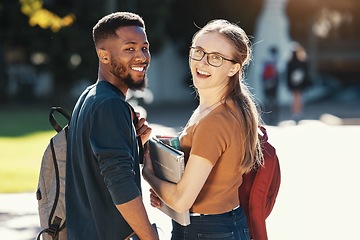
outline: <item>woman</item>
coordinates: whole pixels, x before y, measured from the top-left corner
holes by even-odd
[[[143,173],[144,177],[152,187],[152,205],[158,207],[161,201],[156,201],[156,195],[176,211],[183,212],[190,209],[191,215],[191,224],[184,227],[173,221],[172,239],[249,239],[248,229],[245,216],[239,204],[238,189],[242,182],[242,175],[258,164],[262,164],[262,156],[257,132],[260,119],[254,103],[246,86],[243,81],[243,69],[249,63],[251,54],[250,43],[246,33],[239,27],[224,20],[215,20],[210,22],[194,35],[189,55],[189,63],[193,80],[194,86],[199,96],[199,105],[190,118],[180,137],[181,148],[184,152],[187,160],[185,170],[181,180],[176,184],[163,181],[155,176],[148,154],[145,158]]]

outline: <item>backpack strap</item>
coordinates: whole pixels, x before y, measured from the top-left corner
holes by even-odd
[[[137,140],[139,151],[139,163],[142,164],[143,164],[144,153],[144,149],[142,141],[140,136],[137,136]],[[132,120],[134,124],[135,128],[137,124],[138,123],[138,119],[136,115],[136,113],[133,107],[128,103],[127,103],[129,107],[132,114]]]
[[[51,236],[52,240],[59,240],[59,235],[58,233],[65,227],[64,223],[62,227],[60,227],[60,226],[62,219],[56,216],[54,219],[53,223],[50,226],[49,224],[49,228],[43,229],[37,236],[36,240],[41,240],[41,238],[40,238],[42,234],[46,233]]]
[[[265,142],[269,141],[268,140],[268,137],[266,129],[264,126],[259,126],[259,130],[261,131],[262,135],[260,135],[260,139],[262,143]]]
[[[54,113],[57,112],[61,114],[62,116],[68,120],[68,125],[71,119],[70,113],[69,115],[65,110],[60,107],[51,107],[50,111],[49,112],[49,119],[50,123],[54,129],[58,132],[59,132],[63,129],[62,128],[55,118]]]

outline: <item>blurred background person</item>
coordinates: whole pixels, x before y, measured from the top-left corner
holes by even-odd
[[[265,109],[264,121],[268,124],[277,124],[279,115],[278,111],[277,92],[278,87],[279,77],[277,66],[278,50],[275,46],[269,48],[269,56],[264,63],[262,74],[262,78],[263,86],[265,97],[264,101]]]
[[[287,85],[289,89],[293,95],[293,100],[291,108],[292,114],[292,119],[297,122],[302,119],[303,111],[302,93],[306,87],[308,87],[309,83],[308,74],[307,57],[305,49],[298,43],[294,41],[292,56],[287,65]]]

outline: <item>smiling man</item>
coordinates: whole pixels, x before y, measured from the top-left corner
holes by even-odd
[[[128,89],[141,90],[146,86],[147,81],[146,74],[150,61],[149,45],[146,34],[144,21],[136,14],[125,12],[117,12],[104,17],[93,27],[93,38],[99,61],[98,78],[95,84],[87,88],[78,99],[73,111],[68,134],[66,180],[66,205],[67,239],[71,240],[94,239],[104,239],[108,240],[125,238],[134,232],[142,239],[159,239],[149,221],[141,196],[141,191],[138,147],[136,137],[140,136],[143,144],[147,141],[151,133],[151,129],[147,124],[144,118],[134,116],[125,100]],[[136,121],[136,125],[133,125],[133,117]]]

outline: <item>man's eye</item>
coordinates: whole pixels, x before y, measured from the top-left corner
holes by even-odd
[[[127,48],[126,50],[130,51],[134,51],[136,49],[132,48]]]

